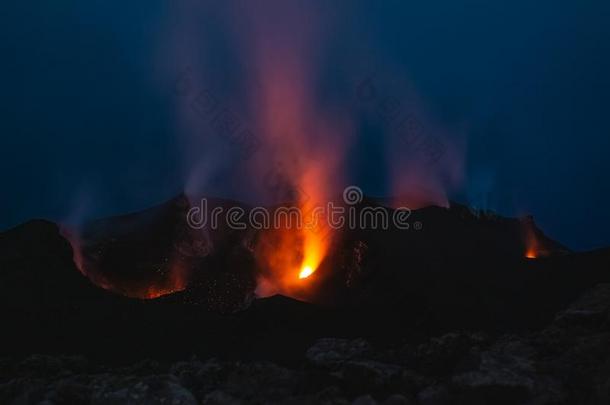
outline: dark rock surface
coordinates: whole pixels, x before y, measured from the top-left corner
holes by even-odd
[[[185,289],[190,290],[189,299],[216,311],[229,312],[243,309],[250,303],[256,287],[256,278],[267,271],[255,257],[260,240],[268,241],[266,232],[246,227],[243,231],[229,227],[225,220],[220,220],[215,228],[192,229],[187,222],[187,213],[193,207],[200,208],[199,200],[182,195],[171,200],[139,212],[91,221],[65,233],[70,236],[80,269],[97,285],[123,295],[138,298],[153,298]],[[534,241],[539,254],[547,258],[568,254],[569,250],[546,236],[530,218],[520,219],[502,217],[491,213],[474,212],[459,204],[452,204],[449,208],[428,207],[413,211],[409,217],[410,229],[399,229],[391,223],[387,229],[373,229],[365,224],[355,229],[344,229],[334,235],[332,249],[310,282],[316,286],[292,293],[296,299],[332,306],[366,304],[384,297],[392,304],[403,298],[402,286],[405,282],[422,281],[450,268],[471,271],[470,277],[480,277],[488,273],[501,275],[506,272],[511,274],[526,266],[523,259],[530,239]],[[237,207],[247,212],[252,208],[238,202],[221,199],[206,199],[205,210],[209,221],[213,210]],[[382,206],[378,200],[366,198],[359,204],[350,208],[337,201],[345,209],[355,209],[357,219],[365,209],[382,209],[391,214],[393,209]],[[270,212],[279,207],[267,207]],[[379,294],[378,289],[384,289],[384,294]],[[490,267],[498,267],[489,273]]]
[[[428,208],[413,213],[425,226],[418,234],[395,229],[342,232],[332,246],[332,252],[308,281],[307,302],[281,296],[253,299],[257,269],[246,242],[257,235],[223,229],[215,234],[192,234],[184,225],[185,201],[180,199],[142,213],[91,222],[80,236],[80,259],[58,226],[46,221],[32,221],[0,234],[0,316],[4,327],[0,337],[0,403],[187,404],[193,403],[484,404],[606,404],[610,402],[610,283],[610,250],[573,254],[535,230],[538,241],[551,256],[533,260],[524,259],[521,221],[472,213],[464,207]],[[176,292],[170,257],[197,272]],[[89,260],[94,275],[79,272],[78,260]],[[100,288],[110,279],[117,288]]]
[[[149,360],[126,365],[112,365],[102,362],[93,362],[83,357],[36,355],[21,357],[4,356],[1,361],[0,403],[90,404],[251,404],[533,404],[608,404],[610,399],[610,284],[597,286],[555,317],[554,321],[541,331],[518,334],[506,334],[493,337],[477,332],[452,332],[417,344],[395,341],[391,343],[371,342],[361,339],[325,338],[318,340],[303,352],[299,362],[289,365],[261,360],[247,361],[214,358],[164,362]]]

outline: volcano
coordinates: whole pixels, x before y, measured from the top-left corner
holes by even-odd
[[[152,357],[166,362],[196,354],[203,358],[218,357],[240,362],[272,361],[298,368],[304,353],[327,365],[316,353],[329,345],[341,345],[324,355],[324,359],[345,350],[361,352],[360,338],[384,347],[400,345],[436,345],[437,336],[455,336],[456,331],[477,331],[500,343],[505,335],[539,333],[544,344],[555,332],[543,329],[559,318],[562,325],[588,313],[587,325],[599,318],[598,310],[572,310],[557,318],[570,304],[599,284],[610,282],[610,250],[575,253],[545,235],[530,218],[506,218],[490,213],[475,212],[457,203],[445,208],[431,206],[411,212],[412,228],[340,230],[329,244],[329,251],[316,270],[304,277],[294,276],[301,284],[288,295],[261,296],[259,283],[270,275],[255,255],[264,230],[223,226],[213,229],[194,229],[185,220],[193,204],[183,195],[145,211],[87,222],[81,229],[71,229],[43,220],[34,220],[0,234],[1,313],[6,328],[0,347],[7,356],[33,353],[77,353],[93,360],[116,364]],[[365,198],[354,208],[383,207],[383,199]],[[214,199],[207,208],[236,206],[235,201]],[[479,338],[455,337],[467,347],[479,344]],[[330,336],[356,340],[349,344],[322,339]],[[514,402],[534,394],[517,390]],[[453,361],[444,347],[441,364]],[[535,239],[536,259],[527,255]],[[581,327],[569,322],[569,336]],[[349,383],[344,389],[350,392],[360,384]],[[380,388],[379,395],[387,395],[387,388]],[[253,208],[239,204],[246,212]],[[434,371],[435,378],[446,378]]]
[[[478,213],[458,204],[452,204],[449,208],[429,207],[413,211],[410,219],[414,225],[412,229],[342,229],[332,241],[333,247],[315,275],[312,268],[301,270],[298,277],[306,280],[293,298],[325,305],[342,306],[373,299],[377,295],[388,300],[395,288],[399,296],[408,285],[420,285],[408,279],[437,273],[442,274],[451,272],[463,276],[476,269],[482,274],[475,279],[499,277],[505,270],[515,280],[530,272],[524,269],[545,267],[546,259],[560,258],[572,254],[567,248],[547,237],[535,224],[532,217],[517,219],[506,218],[490,213]],[[242,309],[256,293],[256,280],[266,271],[256,259],[256,243],[263,238],[266,231],[252,228],[236,229],[222,223],[216,228],[193,229],[187,222],[187,213],[192,205],[186,196],[182,195],[163,204],[138,213],[91,221],[78,230],[64,230],[74,249],[77,267],[95,284],[110,291],[133,298],[154,298],[184,290],[196,300],[203,299],[229,312]],[[238,207],[246,212],[253,208],[228,200],[212,199],[207,206],[209,213],[218,207]],[[392,209],[383,206],[383,199],[366,198],[355,207],[357,212],[370,208]],[[368,293],[379,283],[397,279],[402,280],[397,286],[387,285],[383,294]],[[525,261],[531,254],[533,240],[541,261]],[[227,297],[220,297],[218,291],[227,291]]]
[[[302,284],[292,292],[291,298],[314,305],[335,310],[394,312],[417,322],[430,323],[430,329],[449,329],[459,326],[489,329],[533,326],[542,322],[592,285],[607,280],[608,251],[575,253],[545,235],[535,224],[532,218],[512,219],[489,213],[474,212],[458,203],[447,208],[427,207],[411,212],[412,229],[341,229],[333,240],[331,249],[315,273],[299,274]],[[194,229],[185,221],[192,202],[183,194],[163,204],[140,212],[88,222],[76,231],[43,222],[32,222],[3,233],[1,240],[5,285],[8,295],[31,294],[30,282],[35,284],[34,273],[48,279],[60,296],[76,305],[93,297],[103,296],[147,306],[162,302],[198,307],[210,313],[228,314],[246,311],[259,294],[256,283],[266,271],[256,259],[256,244],[264,230],[250,229],[233,229],[225,224],[213,229]],[[383,207],[382,199],[366,198],[354,208]],[[236,206],[236,201],[212,199],[207,209]],[[540,257],[533,261],[528,255],[533,237]],[[43,244],[34,241],[43,237],[50,239]],[[239,204],[247,213],[251,207]],[[65,288],[72,292],[68,295],[61,293]]]

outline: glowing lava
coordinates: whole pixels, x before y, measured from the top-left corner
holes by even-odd
[[[254,253],[260,272],[256,294],[261,297],[279,294],[305,300],[317,286],[303,280],[322,270],[321,263],[327,257],[334,233],[328,225],[328,214],[316,210],[326,206],[343,183],[344,163],[352,132],[349,114],[338,114],[333,105],[319,103],[328,98],[318,93],[320,68],[316,63],[319,57],[322,24],[318,27],[315,18],[315,10],[309,10],[305,7],[291,8],[287,2],[277,2],[277,6],[282,8],[284,19],[270,23],[269,16],[277,13],[277,9],[266,10],[253,6],[248,15],[248,27],[243,38],[252,65],[251,90],[248,94],[253,131],[261,136],[259,149],[248,161],[250,171],[265,181],[252,185],[258,188],[264,198],[280,205],[273,215],[282,210],[298,211],[298,220],[291,215],[283,215],[284,221],[274,221],[273,226],[265,227],[257,236]],[[311,18],[303,17],[311,12]]]
[[[299,279],[303,279],[307,278],[314,273],[314,269],[311,266],[305,265],[302,269],[299,275]]]
[[[536,230],[533,218],[534,217],[528,216],[521,220],[524,231],[525,255],[526,259],[537,259],[540,255],[540,248],[538,239],[536,234]]]
[[[91,259],[91,253],[87,254],[86,248],[78,231],[62,226],[61,233],[71,245],[73,253],[73,260],[77,269],[95,285],[101,288],[127,297],[143,299],[153,299],[176,292],[184,290],[187,286],[188,263],[184,262],[178,255],[168,260],[154,271],[149,272],[150,276],[135,280],[127,278],[122,278],[106,271],[108,267],[101,266],[99,256],[96,261]],[[139,258],[128,258],[133,261]]]

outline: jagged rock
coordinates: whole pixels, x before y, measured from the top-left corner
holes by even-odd
[[[43,400],[46,389],[46,381],[41,378],[16,378],[0,384],[0,403],[11,403],[24,404],[37,403]]]
[[[515,337],[508,337],[495,344],[491,349],[480,353],[480,360],[476,369],[456,375],[451,378],[452,388],[462,396],[474,402],[489,400],[498,397],[503,398],[501,403],[512,404],[519,404],[535,398],[536,403],[557,403],[564,398],[563,388],[560,383],[550,376],[539,373],[536,367],[536,353],[534,349]]]
[[[379,403],[369,395],[365,395],[357,398],[352,402],[352,405],[376,405]]]
[[[369,348],[369,344],[363,339],[348,340],[344,339],[333,339],[327,338],[325,339],[320,339],[311,347],[307,350],[306,357],[312,364],[322,367],[334,367],[348,360],[356,358],[364,354]]]
[[[188,390],[181,386],[171,378],[163,376],[153,376],[140,379],[132,377],[116,377],[109,375],[97,377],[93,383],[93,391],[91,399],[91,404],[97,405],[108,404],[120,404],[127,403],[136,405],[157,404],[194,405],[198,403],[194,396]]]
[[[243,403],[243,402],[236,398],[224,392],[219,390],[215,390],[205,396],[201,403],[204,405],[239,405]]]
[[[46,394],[48,400],[55,404],[67,404],[88,403],[91,397],[92,391],[89,385],[89,378],[86,376],[77,376],[60,380],[52,387],[50,392]]]
[[[498,239],[484,242],[493,248],[505,249],[504,241],[510,238],[510,262],[498,261],[497,256],[462,259],[455,265],[453,257],[425,256],[442,246],[454,253],[464,248],[480,249],[479,240],[488,236],[479,218],[456,217],[452,211],[429,209],[422,241],[412,236],[362,232],[354,240],[366,240],[366,260],[356,261],[360,281],[335,300],[344,306],[326,307],[282,297],[255,301],[246,311],[228,316],[204,311],[207,306],[185,303],[185,298],[209,300],[207,308],[224,313],[248,305],[252,284],[250,253],[233,233],[214,239],[214,253],[208,255],[197,240],[177,252],[215,271],[194,281],[187,291],[148,301],[135,300],[111,294],[92,285],[75,267],[70,246],[54,224],[37,220],[0,234],[0,295],[5,323],[12,337],[0,346],[12,356],[16,348],[28,349],[26,359],[0,360],[0,403],[215,403],[312,403],[347,404],[357,401],[400,401],[416,397],[421,404],[464,403],[607,404],[610,394],[610,285],[600,285],[565,309],[582,291],[607,278],[608,250],[529,262],[518,257],[519,243],[498,231],[492,232]],[[30,355],[33,347],[47,349],[49,353],[104,350],[109,364],[96,367],[84,358],[53,355]],[[224,355],[223,360],[194,360],[166,365],[162,363],[194,353],[204,358]],[[93,246],[112,240],[113,233],[93,229]],[[152,342],[136,359],[146,358],[163,350],[163,359],[139,361],[128,356]],[[116,248],[109,263],[130,264],[122,260],[131,251]],[[138,245],[140,235],[128,225],[125,246]],[[509,227],[512,236],[519,224],[494,218],[494,225]],[[165,247],[174,249],[172,233],[158,233]],[[223,272],[232,263],[247,273],[240,277]],[[454,229],[451,233],[424,234],[447,223]],[[456,241],[455,236],[472,226],[475,237]],[[332,298],[343,291],[319,284],[320,289]],[[467,327],[483,329],[490,337],[476,333],[457,332]],[[157,252],[142,244],[140,254],[156,256]],[[113,366],[117,360],[132,360],[131,366]],[[402,247],[412,245],[411,258]],[[409,272],[395,263],[409,263]],[[265,360],[267,354],[282,365]],[[265,345],[266,351],[248,350]],[[172,212],[181,216],[184,206]],[[329,335],[345,337],[319,339]],[[235,358],[250,359],[239,363]]]
[[[610,330],[610,284],[600,284],[571,305],[568,309],[559,313],[555,318],[555,325],[561,327],[573,327],[577,326],[591,329],[604,330]]]
[[[470,349],[474,347],[483,347],[487,342],[486,338],[483,334],[469,333],[449,333],[437,338],[433,338],[427,343],[422,344],[418,346],[414,354],[415,358],[415,364],[418,370],[425,374],[436,375],[447,375],[452,373],[460,361],[468,354]]]
[[[336,405],[347,405],[351,402],[345,398],[343,393],[341,389],[333,385],[331,385],[314,394],[311,398],[312,402],[321,404]]]
[[[195,359],[194,360],[177,362],[170,367],[170,373],[178,378],[179,382],[184,386],[188,388],[195,387],[197,384],[199,378],[199,374],[203,367],[203,363]]]
[[[303,374],[296,371],[283,368],[269,362],[251,363],[245,363],[226,361],[220,361],[213,359],[203,363],[197,361],[177,363],[171,367],[171,373],[177,377],[181,383],[195,392],[198,396],[207,397],[211,392],[216,392],[236,398],[245,399],[263,399],[267,401],[276,401],[289,396],[297,390],[299,381],[303,379]]]
[[[450,395],[448,390],[446,386],[442,385],[433,385],[419,392],[416,399],[420,405],[440,405],[449,404],[450,399]]]
[[[358,361],[348,361],[341,366],[340,373],[343,379],[346,389],[356,393],[363,393],[367,392],[378,393],[397,391],[403,388],[402,383],[403,369],[399,366],[367,360],[362,360]]]

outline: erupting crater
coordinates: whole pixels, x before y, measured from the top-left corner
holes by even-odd
[[[304,265],[299,274],[299,279],[305,279],[312,275],[313,274],[315,270],[310,266],[308,265]]]

